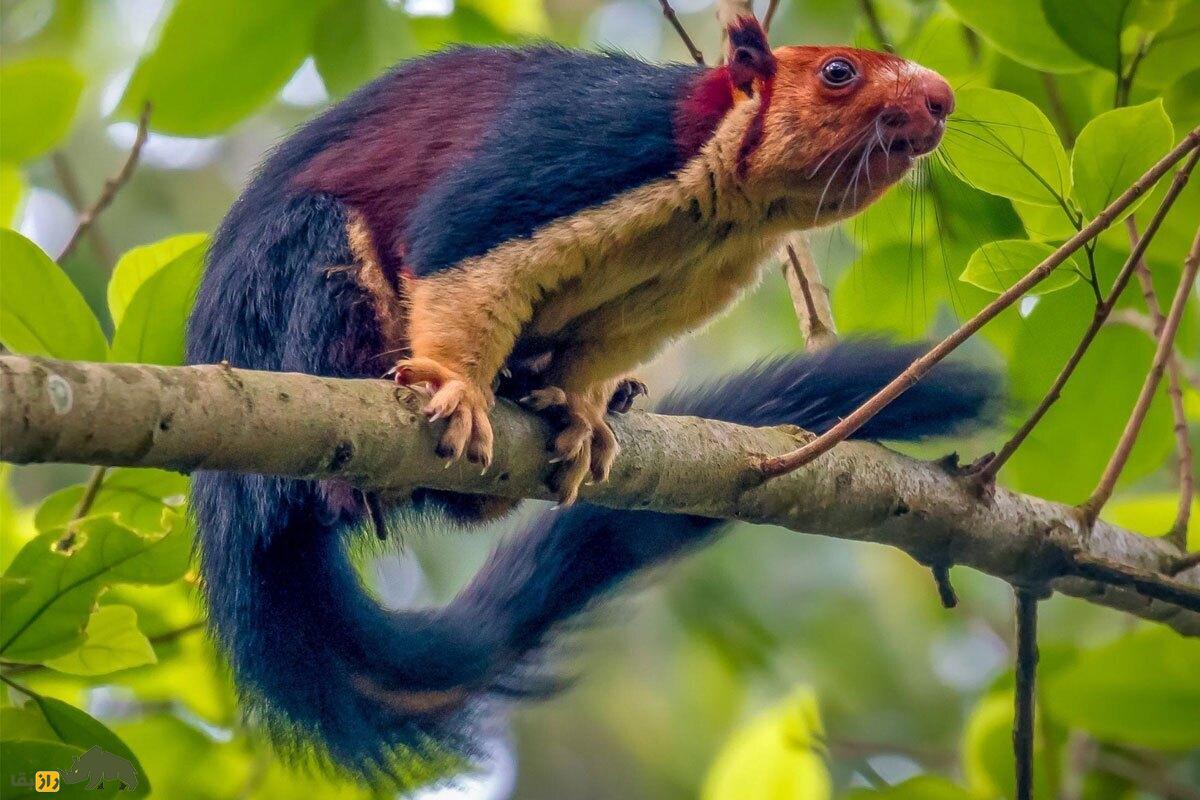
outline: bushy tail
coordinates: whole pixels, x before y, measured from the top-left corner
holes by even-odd
[[[363,591],[346,551],[348,529],[327,511],[329,504],[316,484],[262,477],[207,473],[196,476],[193,492],[202,539],[202,573],[215,635],[227,653],[248,705],[283,744],[325,752],[333,763],[370,779],[386,778],[406,786],[422,782],[472,755],[473,716],[492,698],[537,692],[536,659],[559,629],[634,574],[712,540],[723,521],[689,516],[607,509],[585,503],[544,514],[502,544],[466,588],[444,608],[398,613],[382,608]],[[819,431],[829,427],[897,374],[921,352],[920,346],[895,347],[876,341],[848,341],[815,355],[794,355],[768,361],[696,389],[675,392],[658,406],[659,413],[695,415],[756,426],[790,423]],[[998,389],[991,375],[961,365],[943,364],[863,428],[860,437],[909,440],[948,433],[985,417]]]

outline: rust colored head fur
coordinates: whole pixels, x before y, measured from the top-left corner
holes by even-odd
[[[763,31],[753,19],[738,19],[729,30],[728,76],[733,88],[744,96],[759,96],[759,108],[744,134],[737,165],[739,175],[764,192],[810,200],[815,217],[825,223],[854,213],[876,199],[910,169],[916,158],[932,151],[939,143],[954,102],[952,89],[937,73],[894,55],[854,48],[799,46],[768,50]]]

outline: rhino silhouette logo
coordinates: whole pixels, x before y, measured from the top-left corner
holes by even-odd
[[[139,784],[137,772],[130,761],[107,752],[97,746],[93,747],[74,759],[71,770],[61,774],[61,781],[66,784],[75,784],[87,781],[85,789],[92,790],[102,787],[105,782],[111,780],[120,780],[121,790],[135,790]]]

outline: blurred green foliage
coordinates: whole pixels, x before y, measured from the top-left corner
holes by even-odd
[[[81,359],[181,363],[183,326],[201,272],[207,234],[215,225],[259,156],[288,129],[397,61],[453,43],[508,44],[546,37],[572,46],[628,46],[649,58],[687,59],[652,0],[451,0],[401,3],[384,0],[6,0],[0,10],[0,225],[0,342],[11,351]],[[582,683],[570,694],[518,714],[498,746],[518,763],[515,797],[993,800],[1012,796],[1010,622],[1005,588],[977,574],[955,575],[964,602],[953,614],[941,610],[924,569],[877,548],[741,529],[643,594],[639,611],[584,637]],[[900,52],[944,73],[958,91],[959,106],[939,157],[857,219],[812,237],[842,331],[915,339],[937,334],[984,305],[1074,232],[1200,121],[1200,0],[878,0],[879,18]],[[199,628],[184,477],[159,471],[116,469],[90,476],[98,490],[82,517],[83,474],[63,468],[4,469],[0,505],[0,651],[6,688],[0,713],[0,795],[25,796],[9,776],[62,765],[96,744],[135,763],[144,780],[131,797],[361,797],[364,791],[279,763],[239,717],[227,676]],[[1036,796],[1112,800],[1162,796],[1161,783],[1200,784],[1200,643],[1060,597],[1044,605]],[[1132,326],[1106,327],[1064,395],[1001,475],[1010,486],[1069,503],[1083,499],[1109,457],[1150,359],[1152,342]],[[1007,372],[1013,421],[1037,402],[1066,358],[1131,246],[1120,225],[1057,270],[1020,309],[1008,309],[963,350]],[[800,344],[790,303],[779,281],[771,281],[708,331],[646,370],[655,388]],[[1159,396],[1107,517],[1149,535],[1162,535],[1174,517],[1171,414]],[[412,603],[444,600],[478,564],[498,531],[486,535],[421,539],[402,563]],[[876,47],[855,0],[783,0],[772,30],[775,43],[844,42]],[[54,261],[79,213],[132,142],[132,120],[150,102],[153,133],[136,174],[82,245],[60,265]],[[1171,296],[1200,212],[1200,181],[1192,181],[1147,253],[1160,299]],[[710,1],[680,0],[681,20],[711,57],[717,38]],[[464,783],[456,797],[506,797],[513,770],[499,758],[488,782]],[[1181,359],[1193,370],[1200,353],[1200,324],[1193,301],[1179,338]],[[980,452],[1002,439],[1000,430],[961,446]],[[1189,388],[1189,420],[1200,421],[1200,397]],[[1135,287],[1119,307],[1145,309]],[[1144,202],[1153,209],[1165,188],[1160,184]],[[1195,512],[1189,547],[1200,548]]]

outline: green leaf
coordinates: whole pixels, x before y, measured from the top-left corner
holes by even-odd
[[[1054,252],[1054,248],[1043,243],[1025,240],[1002,240],[985,244],[973,253],[960,279],[987,291],[998,294],[1004,292]],[[1032,294],[1045,294],[1065,288],[1078,281],[1077,263],[1069,257],[1032,290]]]
[[[31,701],[41,712],[49,726],[63,743],[85,750],[98,747],[109,753],[130,761],[138,774],[139,784],[137,788],[121,790],[120,796],[132,799],[147,796],[150,792],[150,784],[135,754],[119,737],[103,724],[83,711],[58,699],[42,696],[33,696]]]
[[[1139,178],[1169,150],[1174,140],[1173,127],[1160,99],[1140,105],[1117,109],[1101,114],[1088,123],[1079,134],[1072,156],[1074,195],[1086,218],[1094,217]],[[1133,212],[1139,204],[1135,202],[1116,219],[1121,219]]]
[[[65,138],[73,121],[84,84],[83,76],[63,59],[37,59],[8,64],[0,68],[0,94],[3,98],[0,108],[0,161],[20,162],[37,158],[55,147]]]
[[[143,534],[160,534],[179,522],[172,516],[164,516],[164,508],[177,509],[185,502],[188,485],[187,478],[177,473],[152,469],[116,468],[109,471],[89,511],[89,516],[114,515],[119,523]],[[35,514],[34,522],[39,532],[66,526],[84,491],[84,484],[77,484],[58,491],[45,498]]]
[[[1116,640],[1109,645],[1083,652],[1074,663],[1047,679],[1043,698],[1049,714],[1067,726],[1084,730],[1105,742],[1164,749],[1186,749],[1200,746],[1200,680],[1200,641],[1183,637],[1163,627],[1148,627]]]
[[[1180,5],[1170,25],[1154,35],[1147,53],[1137,71],[1137,83],[1153,87],[1161,87],[1171,84],[1184,74],[1200,68],[1200,3],[1194,1]]]
[[[182,364],[184,360],[186,325],[203,274],[206,244],[199,244],[179,255],[144,281],[133,296],[114,334],[111,357],[113,361],[174,365]]]
[[[1060,206],[1048,206],[1012,201],[1012,205],[1018,214],[1027,235],[1031,239],[1039,241],[1064,241],[1074,235],[1077,230]]]
[[[1144,376],[1153,356],[1153,342],[1142,332],[1123,326],[1106,327],[1092,344],[1059,398],[1007,465],[1005,478],[1016,489],[1063,502],[1078,502],[1090,493],[1123,430],[1140,389],[1140,378],[1115,380],[1114,376]],[[1009,364],[1009,388],[1013,408],[1032,408],[1038,403],[1069,357],[1092,318],[1092,303],[1083,301],[1083,292],[1068,291],[1044,295],[1021,325]],[[1164,393],[1156,397],[1122,475],[1122,486],[1159,469],[1173,448],[1169,407]],[[1113,264],[1097,266],[1102,287],[1110,285]],[[1118,267],[1122,256],[1113,252],[1113,259]]]
[[[1172,528],[1177,515],[1179,498],[1174,492],[1157,492],[1129,498],[1123,498],[1109,503],[1103,508],[1102,516],[1110,522],[1151,537],[1162,536]],[[1188,551],[1200,551],[1200,499],[1193,499],[1187,529]]]
[[[544,36],[550,32],[549,19],[545,10],[543,0],[459,0],[458,5],[472,8],[487,17],[507,32],[522,36]]]
[[[108,517],[90,517],[67,529],[48,531],[25,544],[5,573],[6,578],[24,579],[30,583],[13,601],[5,603],[5,613],[0,619],[0,654],[10,661],[35,662],[74,650],[83,640],[83,630],[102,587],[117,582],[160,584],[179,579],[187,569],[191,544],[186,525],[178,524],[161,536],[142,536]]]
[[[1017,95],[999,90],[979,87],[964,90],[958,94],[958,109],[952,118],[942,147],[955,173],[966,182],[989,193],[1040,205],[1056,205],[1071,192],[1070,174],[1067,157],[1057,133],[1045,115],[1031,102]]]
[[[974,796],[965,789],[944,778],[928,775],[916,777],[899,784],[881,790],[867,789],[854,789],[846,796],[846,800],[973,800]]]
[[[6,163],[0,163],[0,227],[15,227],[17,216],[25,190],[24,179],[20,171],[16,166]]]
[[[238,0],[180,0],[174,7],[154,48],[138,63],[117,109],[127,117],[137,116],[147,101],[153,106],[152,124],[155,130],[182,136],[206,136],[222,133],[269,102],[300,65],[310,49],[316,18],[326,5],[325,0],[258,0],[250,4]]]
[[[37,792],[32,782],[36,772],[56,770],[63,773],[69,769],[74,759],[85,751],[81,748],[51,741],[31,740],[11,740],[7,739],[0,741],[0,764],[4,765],[0,777],[4,782],[4,800],[42,800],[49,795]],[[104,797],[111,796],[109,792],[95,792],[96,796]],[[28,785],[17,783],[22,778],[29,781]]]
[[[1163,99],[1165,108],[1176,129],[1182,131],[1188,131],[1200,125],[1200,70],[1193,70],[1168,87]]]
[[[1037,69],[1055,72],[1071,72],[1086,69],[1087,63],[1064,44],[1047,22],[1039,0],[1006,0],[1000,3],[993,0],[946,0],[960,19],[995,46],[997,50],[1015,60]]]
[[[820,752],[823,733],[816,696],[811,690],[802,689],[778,707],[770,710],[734,734],[718,755],[705,780],[701,793],[702,800],[739,800],[747,797],[785,800],[829,800],[832,796],[831,779]]]
[[[1015,794],[1015,767],[1012,742],[1012,732],[1014,716],[1014,696],[1012,691],[1000,691],[984,696],[971,712],[965,727],[962,746],[963,774],[972,793],[979,797],[998,797],[1013,798]],[[1034,796],[1038,798],[1054,798],[1048,749],[1043,727],[1039,724],[1035,730]]]
[[[330,7],[322,16],[316,29],[313,53],[315,63],[329,92],[336,97],[343,96],[372,78],[377,77],[400,60],[419,52],[409,17],[399,8],[377,0],[345,0]],[[355,43],[352,48],[345,45],[350,41]]]
[[[151,276],[186,252],[198,247],[202,249],[207,245],[208,235],[203,233],[191,233],[172,236],[151,244],[134,247],[120,257],[113,271],[107,290],[107,301],[114,325],[119,325],[128,306],[136,292]]]
[[[1076,53],[1093,64],[1117,74],[1122,71],[1121,44],[1121,35],[1126,25],[1126,19],[1135,3],[1131,0],[1088,0],[1086,15],[1081,15],[1078,0],[1041,0],[1043,11],[1048,22],[1062,40]]]
[[[45,355],[57,358],[99,361],[106,360],[108,347],[98,321],[82,296],[63,271],[34,243],[12,230],[0,229],[0,342],[14,352],[32,355]]]
[[[85,630],[85,642],[74,651],[45,661],[45,665],[60,672],[83,676],[103,675],[135,667],[156,663],[157,659],[152,645],[138,627],[137,615],[134,609],[124,605],[104,605],[93,612]]]

